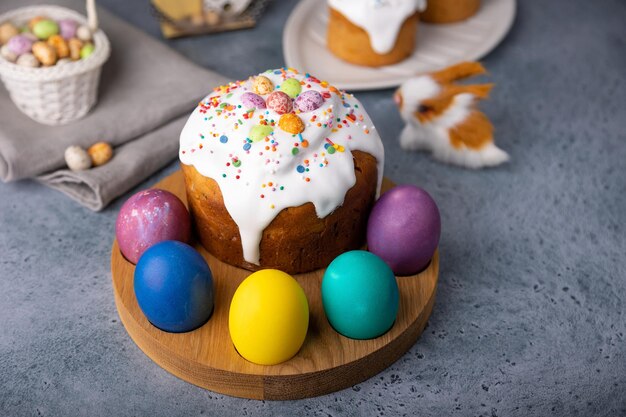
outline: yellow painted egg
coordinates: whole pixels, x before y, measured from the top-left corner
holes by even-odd
[[[284,272],[273,269],[265,269],[254,273],[244,280],[237,289],[232,299],[229,314],[229,331],[233,342],[240,355],[251,362],[263,365],[274,365],[292,358],[300,349],[305,339],[308,327],[309,317],[308,301],[302,288],[294,278]]]

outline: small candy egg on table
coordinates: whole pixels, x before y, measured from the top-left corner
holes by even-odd
[[[399,291],[395,276],[387,264],[377,256],[367,251],[356,250],[344,253],[333,260],[326,270],[322,281],[321,292],[322,301],[325,313],[329,322],[338,333],[353,339],[371,339],[380,336],[388,331],[395,322],[399,306]]]
[[[105,142],[97,142],[88,149],[87,151],[92,160],[94,166],[100,166],[105,164],[111,159],[113,155],[113,151],[112,146]]]
[[[159,189],[150,189],[136,193],[126,201],[120,210],[116,222],[116,237],[120,250],[126,259],[133,263],[137,263],[142,254],[150,247],[159,242],[167,240],[175,240],[188,243],[191,235],[191,222],[188,210],[179,198],[170,192]]]
[[[69,146],[65,151],[64,155],[66,163],[69,169],[73,171],[79,171],[89,169],[92,165],[92,161],[87,151],[79,146]]]
[[[138,305],[149,321],[159,329],[169,332],[185,332],[193,330],[205,323],[211,316],[214,304],[213,280],[211,270],[202,256],[193,248],[187,244],[176,241],[163,241],[149,248],[140,258],[134,273],[134,290]]]
[[[424,190],[418,187],[410,185],[402,185],[393,188],[381,196],[372,209],[368,222],[367,233],[368,250],[382,258],[397,275],[410,275],[421,271],[428,265],[439,243],[441,227],[440,213],[436,204],[430,195]]]
[[[240,355],[251,362],[263,365],[274,365],[288,360],[298,352],[305,340],[309,321],[309,311],[307,298],[302,288],[294,278],[283,272],[272,268],[253,273],[240,284],[233,296],[229,312],[229,329],[232,341]]]

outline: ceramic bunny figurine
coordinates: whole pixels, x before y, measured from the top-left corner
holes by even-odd
[[[436,72],[415,77],[405,82],[395,93],[394,99],[399,108],[400,113],[406,125],[400,136],[400,145],[407,150],[430,150],[436,159],[469,168],[479,168],[499,165],[509,159],[509,155],[495,145],[493,139],[493,126],[484,113],[478,110],[476,104],[479,100],[487,98],[494,84],[461,85],[454,82],[458,80],[485,73],[485,69],[479,62],[463,62]]]

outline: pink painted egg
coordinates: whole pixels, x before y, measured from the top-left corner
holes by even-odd
[[[135,265],[141,256],[148,248],[161,241],[174,240],[188,243],[191,233],[191,224],[189,212],[180,199],[170,192],[159,189],[150,189],[136,193],[126,201],[120,210],[116,222],[116,236],[119,247],[125,258]]]
[[[293,108],[293,104],[292,100],[288,95],[281,91],[273,91],[268,97],[266,103],[268,108],[272,110],[281,115],[287,113],[291,112]]]

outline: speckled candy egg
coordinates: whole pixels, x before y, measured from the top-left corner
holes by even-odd
[[[369,252],[357,250],[344,253],[333,260],[326,270],[322,281],[321,294],[324,310],[329,322],[336,331],[347,337],[355,339],[370,339],[375,338],[387,332],[392,326],[396,318],[399,306],[399,291],[395,276],[387,264],[377,256]]]
[[[0,49],[0,56],[1,56],[6,60],[10,62],[15,62],[18,58],[17,54],[14,53],[8,46],[9,45],[3,45]]]
[[[302,112],[308,112],[313,111],[317,109],[323,105],[324,99],[320,93],[314,90],[308,90],[299,95],[296,99],[294,103],[296,108]]]
[[[300,93],[302,88],[300,82],[294,78],[290,78],[283,81],[280,85],[280,90],[286,94],[291,98],[296,98]]]
[[[257,94],[251,92],[247,92],[241,95],[241,101],[244,107],[250,109],[250,108],[265,109],[266,105],[265,101],[262,97]]]
[[[305,128],[304,122],[300,118],[300,117],[292,113],[287,113],[289,114],[284,114],[280,117],[279,122],[279,126],[282,130],[287,132],[293,134],[293,135],[301,133]]]
[[[247,360],[262,365],[273,365],[286,361],[296,354],[304,342],[308,328],[309,316],[308,301],[302,288],[294,278],[283,272],[272,268],[253,273],[241,283],[233,296],[229,312],[229,329],[231,338],[238,352]]]
[[[185,332],[193,330],[205,323],[211,316],[214,305],[214,297],[212,273],[204,258],[191,246],[177,241],[164,241],[153,246],[144,253],[137,264],[134,274],[134,291],[139,306],[149,321],[155,326],[162,330],[169,332]]]
[[[10,22],[6,22],[0,25],[0,45],[4,45],[5,44],[14,36],[18,35],[19,33],[19,29],[14,25]]]
[[[126,201],[120,210],[116,222],[116,238],[122,254],[132,263],[137,263],[143,252],[156,243],[167,240],[175,240],[183,242],[189,242],[191,231],[191,225],[189,213],[180,199],[170,192],[159,189],[151,189],[136,193]]]
[[[49,19],[42,19],[33,25],[32,30],[33,34],[39,39],[43,40],[47,39],[51,36],[55,35],[59,33],[59,28],[58,24],[54,21]]]
[[[32,51],[33,54],[42,65],[47,66],[52,66],[56,64],[57,59],[56,50],[45,42],[43,41],[38,41],[33,44]]]
[[[22,54],[30,52],[33,45],[33,41],[29,38],[23,35],[18,35],[13,37],[7,42],[7,47],[18,56],[22,55]]]
[[[258,94],[263,95],[268,94],[273,91],[274,87],[270,79],[264,76],[258,76],[254,78],[253,87],[253,91]]]
[[[78,27],[78,23],[71,19],[60,19],[58,23],[60,31],[60,35],[66,40],[76,37],[76,32]]]
[[[91,43],[87,43],[82,47],[80,51],[80,55],[81,59],[85,59],[92,55],[95,50],[95,46]]]
[[[76,33],[76,37],[82,41],[84,42],[88,42],[92,40],[92,36],[93,36],[91,29],[87,26],[86,25],[82,25],[77,28]]]
[[[109,143],[103,142],[97,142],[87,149],[87,152],[91,158],[94,166],[100,166],[105,164],[110,161],[113,156],[113,149]]]
[[[70,54],[69,46],[66,40],[60,35],[54,35],[47,39],[47,44],[54,48],[59,59],[67,58]]]
[[[273,91],[268,97],[266,101],[267,107],[272,110],[281,115],[287,113],[291,112],[293,107],[293,101],[288,95],[281,91]]]
[[[40,63],[38,59],[31,53],[25,53],[18,57],[16,61],[17,65],[26,67],[35,68],[40,66]]]
[[[402,185],[394,188],[382,195],[373,207],[368,221],[367,236],[368,249],[373,253],[381,257],[397,275],[408,275],[417,273],[427,266],[435,251],[439,242],[441,227],[440,213],[436,204],[432,198],[424,189],[411,185]]]
[[[273,132],[273,128],[271,126],[263,125],[256,125],[251,128],[249,135],[249,139],[253,142],[258,142],[263,140]]]
[[[70,146],[65,150],[64,155],[66,163],[69,169],[73,171],[79,171],[89,169],[92,165],[92,161],[89,155],[86,150],[79,146]]]
[[[83,42],[76,38],[72,38],[68,41],[68,45],[70,50],[70,56],[71,60],[75,61],[80,59],[81,58],[80,54],[83,47]]]

